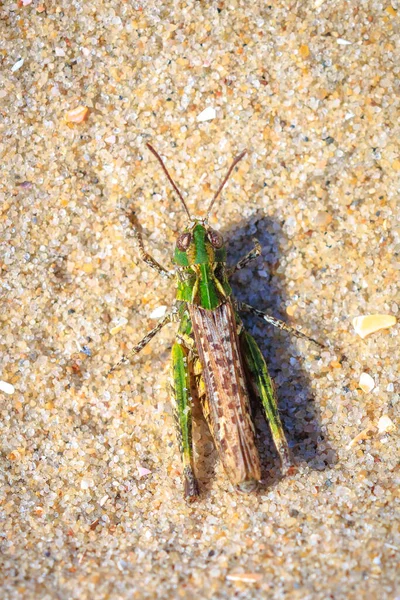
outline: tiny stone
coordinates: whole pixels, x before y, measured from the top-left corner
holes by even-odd
[[[326,211],[318,211],[316,215],[313,220],[313,224],[317,226],[325,226],[329,224],[332,220],[332,216]]]
[[[21,58],[11,67],[11,70],[12,72],[16,72],[18,70],[22,67],[24,63],[24,59],[22,58]]]
[[[151,471],[149,469],[139,466],[137,470],[138,470],[138,474],[140,478],[146,475],[151,474]]]
[[[67,111],[66,116],[66,118],[67,122],[74,123],[80,123],[84,121],[87,117],[90,110],[86,107],[81,105],[74,109]]]
[[[129,320],[124,317],[119,317],[115,319],[113,319],[114,324],[112,328],[109,329],[111,335],[114,335],[120,331],[123,327],[127,325],[128,321]]]
[[[293,316],[298,307],[295,303],[294,305],[290,305],[286,307],[286,311],[289,316]]]
[[[299,49],[299,53],[302,58],[306,58],[309,57],[310,53],[310,49],[309,49],[308,45],[301,45]]]
[[[375,387],[375,383],[373,378],[367,373],[363,372],[360,376],[359,382],[359,386],[363,391],[367,393],[371,391]]]
[[[9,395],[13,394],[15,391],[15,387],[11,384],[7,382],[0,380],[0,390]]]
[[[396,429],[395,425],[388,415],[384,415],[379,419],[378,424],[378,429],[379,433],[384,433],[389,431],[393,431]]]
[[[158,319],[163,317],[164,316],[165,316],[167,310],[167,306],[163,305],[161,305],[152,311],[152,312],[149,316],[149,318],[154,319]]]

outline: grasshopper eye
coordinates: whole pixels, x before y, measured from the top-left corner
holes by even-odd
[[[185,233],[180,235],[177,241],[177,245],[178,249],[182,251],[186,251],[189,247],[191,242],[192,237],[190,233]]]
[[[223,239],[220,233],[214,230],[209,230],[208,233],[208,237],[213,247],[217,248],[218,249],[222,247],[224,243]]]

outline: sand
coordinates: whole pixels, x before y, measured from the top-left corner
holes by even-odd
[[[355,317],[378,313],[398,317],[400,256],[399,7],[396,2],[314,0],[310,2],[169,2],[5,0],[0,8],[1,302],[1,496],[1,599],[253,599],[394,599],[398,593],[399,517],[397,488],[399,372],[398,324],[361,339],[351,324]],[[167,325],[131,364],[106,377],[108,369],[150,329],[174,298],[174,287],[141,262],[126,214],[133,209],[142,226],[145,243],[158,261],[170,268],[176,236],[185,225],[185,213],[145,142],[151,142],[162,155],[194,215],[202,216],[234,156],[248,147],[209,221],[227,239],[230,265],[250,250],[255,236],[262,244],[262,257],[232,278],[236,297],[276,316],[329,345],[324,351],[251,317],[244,320],[263,350],[276,383],[280,409],[295,465],[284,477],[262,414],[255,416],[264,477],[258,493],[239,497],[228,483],[201,415],[197,414],[194,431],[201,498],[190,506],[182,498],[181,467],[168,388],[168,362],[176,325]]]

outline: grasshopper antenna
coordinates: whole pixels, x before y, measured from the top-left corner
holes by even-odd
[[[244,151],[235,158],[228,171],[224,179],[218,189],[211,202],[206,215],[206,220],[208,220],[209,215],[214,204],[221,192],[229,178],[234,168],[240,160],[244,157],[247,152],[247,148]]]
[[[182,195],[169,173],[161,157],[155,149],[148,143],[146,143],[147,148],[154,154],[160,163],[165,173],[173,188],[179,197],[188,216],[191,220],[191,216],[189,212],[188,208]]]

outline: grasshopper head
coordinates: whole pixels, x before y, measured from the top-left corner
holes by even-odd
[[[179,235],[176,246],[174,258],[175,263],[181,267],[191,267],[194,265],[212,265],[215,263],[226,263],[226,248],[222,237],[220,233],[207,226],[206,222],[195,221],[191,227],[186,228],[184,232]]]

